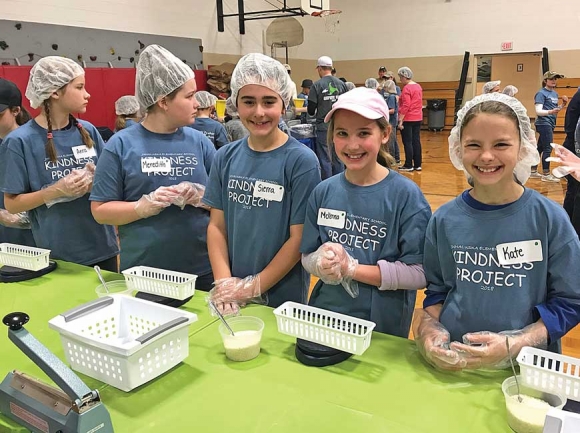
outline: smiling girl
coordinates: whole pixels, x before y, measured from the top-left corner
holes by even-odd
[[[337,156],[345,164],[345,171],[326,180],[316,187],[309,199],[301,248],[303,265],[310,272],[320,278],[314,289],[309,302],[311,305],[375,322],[377,331],[406,338],[409,332],[417,290],[426,286],[422,267],[424,235],[431,214],[430,207],[416,184],[390,169],[395,160],[386,152],[390,134],[394,132],[389,124],[389,109],[383,98],[376,90],[357,88],[340,96],[324,120],[329,123],[328,142],[333,143]]]

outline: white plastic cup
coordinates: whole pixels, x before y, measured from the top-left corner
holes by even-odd
[[[230,360],[238,362],[248,361],[255,358],[259,355],[264,322],[260,318],[249,316],[238,316],[225,319],[236,336],[232,336],[230,332],[222,322],[219,326],[219,332],[221,334],[226,356]]]
[[[134,290],[127,288],[126,280],[119,280],[115,281],[107,282],[106,285],[109,293],[102,284],[96,287],[95,291],[98,297],[104,297],[110,295],[117,294],[129,296],[132,296]]]

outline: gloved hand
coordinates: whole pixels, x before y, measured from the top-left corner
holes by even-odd
[[[92,188],[95,167],[92,162],[86,164],[84,168],[74,170],[66,176],[54,183],[43,187],[43,200],[48,208],[56,204],[64,202],[69,202],[77,199],[88,193]]]
[[[552,170],[552,174],[557,178],[561,178],[569,174],[576,179],[580,181],[580,159],[572,152],[562,146],[552,142],[551,145],[555,151],[556,157],[549,157],[545,160],[559,163],[563,165],[557,167]]]
[[[239,315],[240,311],[240,307],[236,302],[220,303],[216,304],[212,302],[211,304],[209,295],[206,299],[207,300],[210,313],[214,317],[218,317],[212,305],[217,309],[222,316],[235,316]]]
[[[547,347],[547,331],[542,324],[543,330],[536,324],[532,324],[520,330],[516,330],[504,331],[497,333],[486,331],[465,334],[463,337],[463,343],[455,342],[451,343],[450,348],[458,352],[466,362],[465,369],[477,369],[481,368],[494,369],[501,369],[508,368],[511,364],[506,345],[506,337],[508,340],[512,359],[516,358],[522,348],[526,346],[545,348]]]
[[[175,190],[180,194],[176,199],[173,204],[177,205],[183,210],[186,205],[208,209],[208,207],[201,202],[205,191],[205,186],[198,183],[195,183],[184,181],[175,186]]]
[[[249,302],[254,302],[261,303],[261,295],[260,276],[258,274],[245,277],[242,279],[235,277],[224,278],[215,281],[214,286],[209,292],[211,301],[216,305],[226,303],[236,303],[242,306]]]
[[[13,214],[4,209],[0,209],[0,225],[10,228],[21,229],[30,229],[31,227],[30,221],[27,212],[23,212],[15,214]]]
[[[158,214],[166,208],[170,206],[172,203],[179,195],[178,191],[175,190],[175,187],[171,186],[169,187],[160,187],[148,194],[144,194],[139,200],[135,202],[134,210],[140,218],[148,218]]]
[[[418,350],[428,363],[440,370],[454,371],[458,371],[465,367],[466,361],[455,351],[450,349],[449,345],[450,341],[450,334],[442,324],[423,309],[416,309],[413,325],[413,331],[414,337]]]
[[[358,261],[348,254],[342,245],[337,243],[327,242],[318,248],[315,252],[302,256],[302,263],[305,269],[310,273],[320,278],[324,283],[334,285],[341,284],[350,296],[354,298],[359,295],[358,282],[353,280],[358,265]]]

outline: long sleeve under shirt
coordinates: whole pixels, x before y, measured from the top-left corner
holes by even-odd
[[[544,225],[560,226],[560,229],[556,228],[551,229],[564,231],[557,234],[560,250],[554,252],[551,244],[543,246],[549,251],[544,255],[551,264],[548,274],[549,278],[547,291],[548,295],[545,300],[534,305],[531,320],[535,322],[542,317],[552,343],[556,342],[579,322],[580,312],[580,292],[574,293],[569,281],[565,282],[566,278],[559,278],[569,272],[559,266],[568,266],[557,262],[555,255],[561,254],[563,250],[568,250],[567,257],[566,263],[574,263],[577,258],[577,254],[568,255],[571,251],[577,251],[577,239],[572,238],[567,243],[564,238],[566,233],[571,232],[565,220],[559,221],[556,215],[551,215],[549,219],[553,224],[549,224],[546,220]],[[526,190],[523,195],[518,201],[505,205],[493,206],[476,201],[469,193],[469,189],[462,193],[461,197],[456,199],[461,201],[472,209],[485,212],[501,210],[512,206],[515,218],[522,212],[515,207],[521,207],[523,203],[519,203],[524,199],[529,209],[538,207],[531,203],[537,202],[536,194],[530,190]],[[447,291],[429,289],[432,283],[433,272],[444,274],[443,270],[429,269],[430,265],[434,267],[434,263],[428,264],[428,251],[433,248],[428,248],[429,240],[427,240],[425,250],[425,261],[424,266],[428,282],[428,287],[423,305],[424,308],[438,304],[447,304],[448,298],[456,290],[456,286]],[[504,321],[511,322],[512,327],[504,329],[463,329],[456,335],[452,337],[461,339],[461,333],[466,330],[472,332],[486,330],[497,332],[504,330],[521,328],[528,324],[518,323],[500,316],[502,307],[498,307],[494,314],[496,318],[488,318],[494,321]],[[554,240],[549,232],[546,238],[540,240],[545,243]],[[512,308],[517,309],[515,304],[524,301],[512,299]],[[461,215],[461,212],[457,212],[459,218],[465,219],[465,215]],[[460,264],[455,263],[459,274]],[[540,208],[542,213],[550,210]],[[551,278],[554,287],[549,287]],[[457,279],[462,279],[463,275],[457,275]],[[459,226],[458,221],[454,221],[455,226]],[[440,261],[441,268],[445,265]],[[505,287],[500,287],[496,289],[505,289]],[[470,274],[475,275],[476,270]],[[562,247],[562,241],[566,243]],[[557,267],[561,269],[551,269]],[[494,302],[491,298],[489,302]],[[457,282],[451,284],[457,285]],[[438,288],[436,283],[434,287]]]

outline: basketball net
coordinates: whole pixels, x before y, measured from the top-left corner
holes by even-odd
[[[340,26],[340,18],[342,11],[334,9],[329,9],[331,10],[327,10],[312,12],[311,16],[316,17],[320,17],[324,19],[325,32],[329,33],[334,34],[339,30]]]

